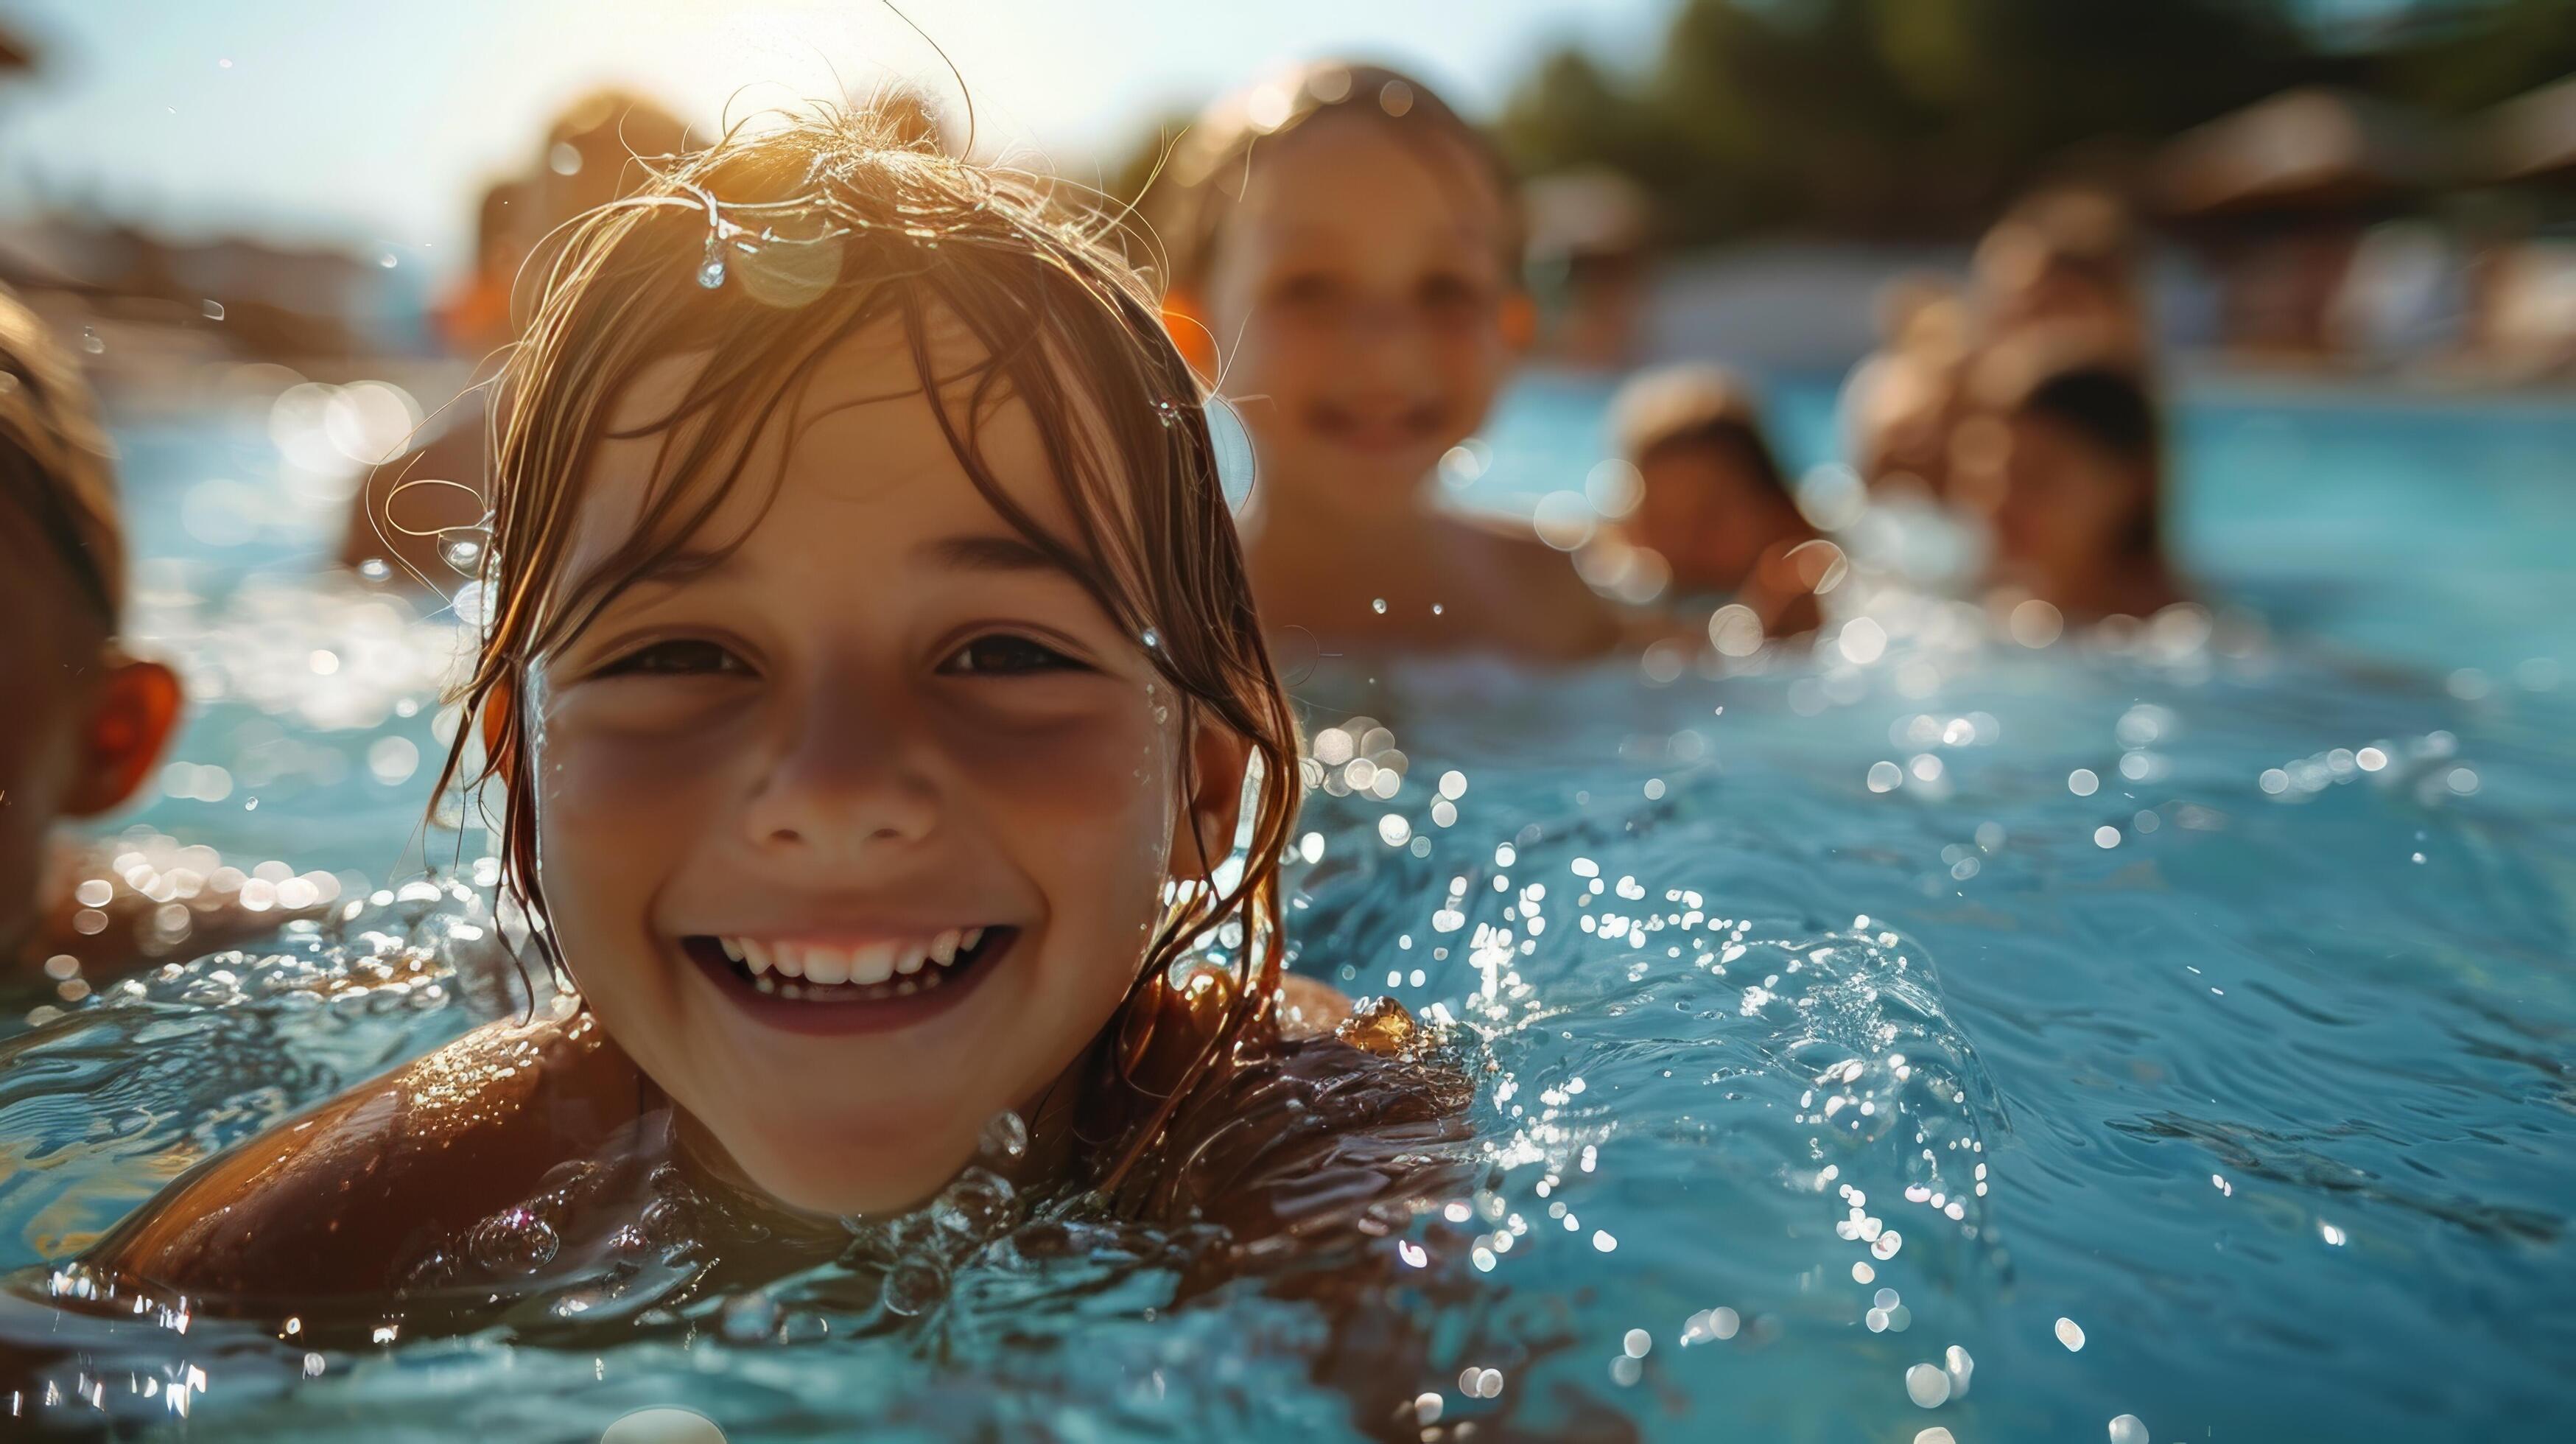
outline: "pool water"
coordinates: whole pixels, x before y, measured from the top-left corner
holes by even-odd
[[[476,1335],[314,1350],[212,1320],[126,1331],[20,1412],[66,1430],[114,1417],[203,1438],[595,1438],[630,1410],[685,1405],[735,1438],[868,1437],[1615,1438],[1984,1441],[2554,1438],[2573,1426],[2576,982],[2567,965],[2576,880],[2576,563],[2576,412],[2539,404],[2199,390],[2182,407],[2175,538],[2214,609],[2028,647],[1967,609],[1855,574],[1835,602],[1871,624],[1719,677],[1668,657],[1531,680],[1486,663],[1318,664],[1300,682],[1331,781],[1310,798],[1291,909],[1298,967],[1439,1022],[1476,1087],[1477,1176],[1382,1241],[1384,1355],[1412,1374],[1355,1403],[1313,1376],[1350,1320],[1258,1283],[1175,1301],[1169,1251],[1130,1236],[1048,1259],[1013,1234],[946,1260],[941,1293],[905,1313],[823,1271],[653,1321],[546,1310]],[[441,734],[434,686],[458,633],[397,599],[309,575],[335,528],[292,506],[264,418],[250,412],[125,429],[150,640],[179,654],[201,697],[164,793],[126,824],[337,879],[372,931],[447,947],[486,920],[456,891],[389,895],[425,857],[472,864],[482,836],[418,823]],[[156,976],[21,1035],[0,1077],[0,1266],[60,1260],[190,1160],[464,1027],[481,1011],[459,979],[393,978],[313,932]],[[1602,449],[1599,388],[1539,380],[1511,398],[1465,500],[1508,505],[1580,486]],[[1786,452],[1827,455],[1831,388],[1790,382],[1774,398]],[[0,1340],[42,1325],[0,1313]]]

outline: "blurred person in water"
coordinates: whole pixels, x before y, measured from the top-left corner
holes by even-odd
[[[2116,615],[2145,617],[2187,597],[2163,544],[2162,507],[2167,462],[2163,410],[2137,362],[2084,327],[2069,334],[2030,333],[1981,359],[1972,387],[1979,408],[1959,429],[1959,498],[1990,521],[1994,544],[1991,581],[2011,595],[2037,597],[2076,623]]]
[[[1981,239],[1973,260],[1973,295],[1982,345],[2009,344],[2028,329],[2086,330],[2105,354],[2145,362],[2151,343],[2151,328],[2139,272],[2137,230],[2127,205],[2106,189],[2071,185],[2042,189],[2018,201]]]
[[[1064,212],[1035,180],[951,157],[872,116],[824,110],[758,136],[729,139],[575,228],[501,379],[488,626],[460,703],[486,750],[507,888],[568,991],[558,1006],[479,1030],[200,1164],[70,1267],[85,1308],[180,1292],[198,1314],[296,1315],[305,1340],[402,1316],[406,1336],[480,1325],[530,1292],[597,1278],[653,1238],[694,1238],[701,1269],[680,1297],[744,1288],[851,1254],[855,1232],[968,1188],[979,1220],[1021,1195],[1087,1195],[1115,1218],[1218,1226],[1217,1273],[1311,1253],[1320,1237],[1391,1249],[1348,1224],[1405,1193],[1464,1134],[1462,1081],[1422,1058],[1411,1018],[1284,975],[1280,867],[1301,785],[1293,718],[1261,635],[1194,377],[1096,216]],[[541,1254],[510,1246],[528,1218],[547,1226]]]
[[[1853,370],[1844,387],[1838,406],[1851,466],[1875,494],[1941,497],[1949,485],[1947,446],[1958,413],[1961,379],[1972,347],[1967,301],[1955,284],[1936,277],[1906,276],[1886,285],[1878,301],[1881,347]]]
[[[0,687],[8,701],[0,710],[0,963],[16,983],[94,978],[140,959],[134,916],[156,905],[98,875],[108,871],[90,848],[56,838],[58,820],[93,817],[116,808],[142,789],[174,728],[182,703],[182,686],[169,666],[130,655],[119,642],[126,562],[111,448],[96,406],[70,357],[15,295],[0,288],[0,618]]]
[[[1380,67],[1322,62],[1255,86],[1212,107],[1186,139],[1146,205],[1168,259],[1168,311],[1176,338],[1249,429],[1257,466],[1243,521],[1247,559],[1267,626],[1304,632],[1326,652],[1486,651],[1542,661],[1588,657],[1617,644],[1619,618],[1530,527],[1472,517],[1439,504],[1430,481],[1441,458],[1481,426],[1532,324],[1520,280],[1521,234],[1511,182],[1491,145],[1419,81]]]
[[[1761,420],[1759,401],[1738,377],[1715,366],[1680,366],[1641,374],[1623,387],[1612,403],[1612,425],[1621,453],[1637,474],[1637,503],[1616,527],[1622,542],[1654,551],[1669,569],[1671,593],[1694,603],[1732,601],[1750,609],[1769,637],[1809,632],[1820,622],[1814,590],[1826,575],[1824,550],[1831,550],[1799,510]]]
[[[513,307],[526,262],[551,258],[565,228],[595,208],[631,193],[676,163],[689,142],[686,125],[653,99],[611,88],[580,97],[551,120],[529,173],[488,188],[478,210],[476,268],[441,312],[441,328],[456,353],[493,365],[518,333]],[[450,546],[463,541],[478,549],[491,494],[489,421],[483,386],[470,386],[426,423],[409,452],[373,469],[354,501],[339,560],[377,580],[417,583],[444,597],[461,585],[473,551]]]

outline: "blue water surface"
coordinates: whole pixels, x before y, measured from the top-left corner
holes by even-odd
[[[1300,686],[1333,782],[1309,801],[1291,916],[1299,968],[1438,1020],[1475,1078],[1484,1178],[1384,1242],[1384,1267],[1442,1281],[1400,1296],[1421,1357],[1412,1399],[1349,1401],[1310,1378],[1320,1315],[1255,1287],[1178,1308],[1150,1269],[1107,1289],[1028,1288],[1003,1256],[961,1270],[950,1303],[914,1328],[534,1342],[509,1330],[328,1357],[286,1374],[202,1335],[189,1438],[592,1438],[629,1409],[682,1403],[743,1439],[845,1437],[857,1417],[883,1437],[1122,1438],[1539,1437],[1954,1441],[2563,1438],[2576,1426],[2567,1368],[2576,1357],[2576,986],[2567,963],[2576,861],[2574,412],[2560,405],[2201,385],[2180,406],[2174,537],[2211,607],[2146,629],[2021,646],[1971,609],[1858,575],[1836,602],[1886,638],[1727,670],[1636,658],[1534,680],[1475,661],[1316,670]],[[128,425],[122,434],[146,589],[138,630],[180,656],[205,697],[173,756],[228,775],[115,821],[376,889],[484,840],[419,821],[441,737],[436,686],[457,634],[434,609],[317,576],[338,521],[296,497],[256,411]],[[157,981],[122,1022],[93,1002],[28,1036],[0,1085],[0,1264],[60,1258],[191,1158],[467,1024],[464,1002],[376,997],[290,1008],[205,984],[202,964]],[[1507,506],[1581,485],[1603,452],[1601,387],[1539,379],[1509,399],[1467,502]],[[1829,384],[1779,382],[1773,420],[1801,465],[1831,455]],[[202,485],[220,476],[247,515],[205,525]],[[1385,798],[1351,761],[1402,772]]]

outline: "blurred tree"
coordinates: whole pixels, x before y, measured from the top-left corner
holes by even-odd
[[[1956,235],[1980,225],[2015,191],[2077,162],[2097,171],[2184,129],[2298,84],[2339,84],[2458,114],[2576,69],[2576,6],[2565,0],[2423,0],[2389,10],[2358,36],[2315,0],[1683,0],[1656,59],[1634,74],[1613,70],[1575,49],[1547,55],[1514,93],[1498,126],[1508,153],[1530,173],[1594,164],[1627,172],[1656,195],[1672,239],[1683,244],[1778,228],[1858,236]]]
[[[1512,92],[1495,130],[1523,175],[1600,166],[1635,178],[1655,201],[1663,240],[1686,246],[1766,231],[1876,238],[1965,236],[1983,225],[2018,191],[2073,170],[2113,182],[2174,134],[2298,85],[2328,85],[2457,119],[2576,71],[2576,0],[2376,0],[2360,7],[2323,0],[1680,0],[1658,51],[1635,68],[1617,67],[1574,47],[1543,54]],[[1166,116],[1108,176],[1105,188],[1122,201],[1136,195],[1185,122]]]

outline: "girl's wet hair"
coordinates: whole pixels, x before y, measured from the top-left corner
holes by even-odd
[[[1414,144],[1456,146],[1502,199],[1508,220],[1502,241],[1505,276],[1519,279],[1523,240],[1511,171],[1491,141],[1416,78],[1388,67],[1323,60],[1301,67],[1214,102],[1174,147],[1165,170],[1149,188],[1144,203],[1162,250],[1168,285],[1192,290],[1204,285],[1256,151],[1327,115],[1356,117]]]
[[[695,540],[745,477],[749,449],[835,345],[869,328],[894,327],[960,465],[995,512],[1087,589],[1178,693],[1184,727],[1221,726],[1246,740],[1257,762],[1241,860],[1200,856],[1214,883],[1177,885],[1113,1031],[1108,1065],[1129,1094],[1177,961],[1219,929],[1236,968],[1226,1015],[1180,1081],[1120,1111],[1122,1138],[1101,1140],[1101,1174],[1114,1179],[1151,1139],[1184,1089],[1256,1029],[1267,1027],[1280,978],[1280,861],[1299,791],[1294,718],[1259,629],[1194,377],[1162,328],[1154,300],[1114,247],[1114,226],[1096,212],[1064,205],[1039,179],[945,154],[912,110],[820,108],[691,156],[648,158],[657,175],[641,193],[594,211],[551,244],[531,325],[494,384],[495,501],[481,582],[487,623],[461,703],[488,738],[482,770],[466,779],[463,740],[446,761],[439,787],[524,777],[530,755],[525,688],[540,659],[577,633],[629,584]],[[700,359],[686,396],[666,415],[616,435],[661,437],[656,474],[634,533],[600,566],[574,577],[564,564],[586,474],[618,398],[649,364],[682,354]],[[1072,536],[1051,534],[1008,496],[979,451],[979,428],[1006,403],[1025,405],[1073,519]],[[505,786],[497,825],[506,886],[533,920],[544,916],[531,787]],[[938,372],[932,336],[964,330],[981,359]],[[542,925],[530,934],[559,980],[564,964]],[[1181,798],[1195,789],[1184,747]],[[729,549],[740,535],[695,541]]]

